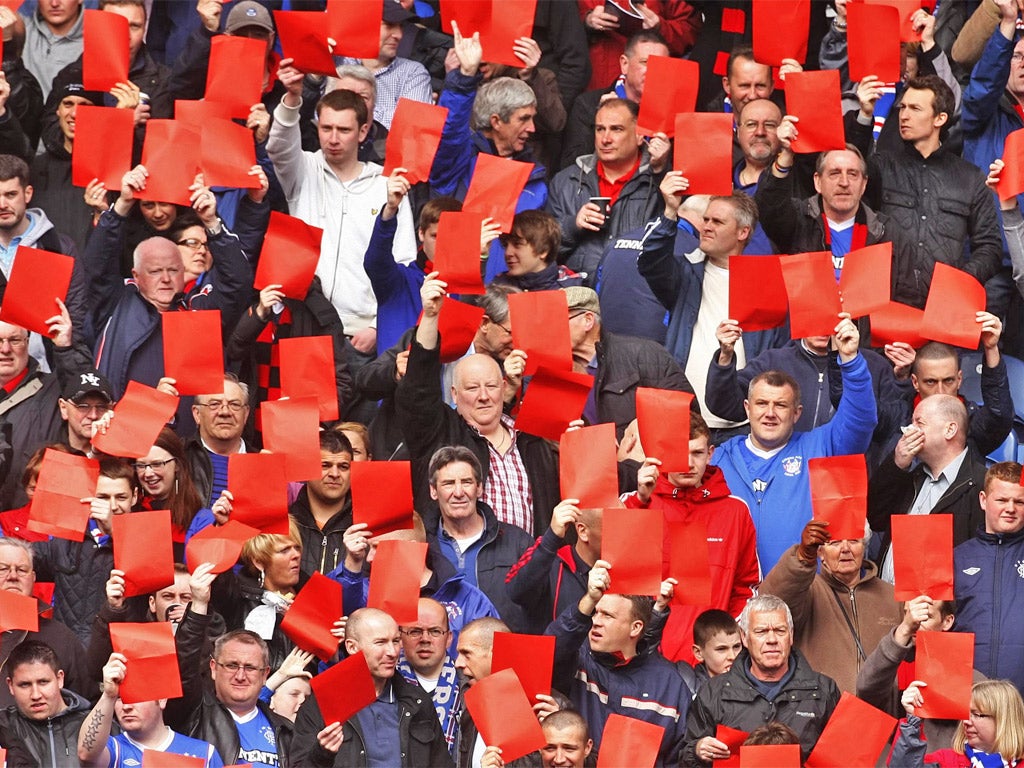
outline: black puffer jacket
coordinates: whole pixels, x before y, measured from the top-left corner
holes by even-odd
[[[36,768],[60,768],[71,765],[77,765],[77,748],[79,728],[91,709],[89,702],[72,691],[64,688],[61,692],[66,708],[54,717],[43,720],[32,720],[21,715],[15,706],[9,706],[0,712],[0,742],[7,750],[7,767],[14,768],[29,766]]]
[[[418,768],[422,766],[441,768],[453,765],[431,698],[418,686],[407,682],[397,674],[390,680],[398,709],[398,734],[402,768]],[[343,723],[343,743],[335,755],[319,746],[316,736],[326,725],[315,695],[311,694],[299,709],[294,726],[294,749],[291,755],[291,765],[314,766],[318,768],[361,768],[367,764],[364,734],[356,716]]]
[[[87,533],[81,542],[57,538],[33,544],[34,562],[38,581],[55,581],[55,598],[54,617],[63,623],[76,634],[85,646],[89,643],[95,618],[105,601],[105,584],[114,565],[112,541],[99,545],[92,536]]]
[[[749,732],[771,720],[786,724],[798,734],[803,762],[816,743],[838,703],[841,692],[832,679],[813,670],[804,657],[795,650],[790,651],[789,664],[795,668],[792,676],[772,702],[763,697],[749,679],[746,670],[751,663],[745,649],[728,672],[713,678],[700,689],[692,702],[687,719],[682,766],[707,766],[696,756],[695,745],[702,737],[715,735],[717,724]]]

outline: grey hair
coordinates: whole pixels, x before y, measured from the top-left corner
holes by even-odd
[[[494,323],[504,323],[507,319],[509,314],[508,303],[508,298],[510,294],[523,292],[518,287],[507,285],[502,285],[492,282],[487,288],[485,293],[477,300],[477,305],[484,310],[485,315]]]
[[[246,406],[250,404],[250,389],[247,383],[241,381],[237,375],[230,371],[224,371],[224,380],[231,382],[238,386],[243,395]],[[194,402],[199,403],[200,397],[205,397],[211,395],[221,394],[219,393],[209,393],[209,395],[198,395],[194,397]]]
[[[34,552],[30,542],[10,537],[0,537],[0,546],[7,546],[19,548],[26,552],[29,556],[30,560],[32,560],[34,556]]]
[[[471,129],[481,131],[490,129],[490,115],[496,115],[503,124],[509,122],[515,110],[537,105],[536,97],[531,87],[518,78],[500,77],[482,85],[479,89],[474,101],[471,119]]]
[[[325,92],[330,92],[341,87],[337,81],[343,78],[348,77],[365,83],[370,86],[375,103],[376,102],[377,86],[375,77],[369,69],[360,64],[348,64],[337,67],[336,77],[329,77],[325,88]]]
[[[133,252],[133,268],[138,271],[141,267],[144,247],[148,251],[157,246],[167,248],[161,244],[165,243],[173,247],[176,253],[178,252],[178,247],[175,242],[166,237],[158,235],[143,240],[136,246]]]
[[[775,595],[765,594],[756,596],[748,600],[738,620],[741,631],[745,635],[749,634],[750,622],[750,614],[755,613],[785,612],[786,620],[791,636],[794,630],[794,623],[791,610],[785,601]]]

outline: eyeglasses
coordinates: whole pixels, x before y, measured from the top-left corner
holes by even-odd
[[[511,329],[500,323],[496,321],[488,316],[487,320],[488,319],[491,323],[499,328],[508,335],[512,335]]]
[[[177,245],[187,247],[194,251],[204,250],[208,249],[208,242],[193,238],[190,238],[177,241]]]
[[[437,639],[449,633],[447,630],[437,627],[433,627],[426,629],[418,627],[407,629],[402,629],[401,633],[406,636],[417,640],[422,638],[426,634],[432,639]]]
[[[13,349],[19,349],[28,344],[28,337],[0,337],[0,349],[6,344],[8,345]]]
[[[247,664],[240,664],[236,662],[222,663],[215,660],[215,664],[219,667],[229,672],[232,676],[236,675],[239,671],[243,671],[246,678],[251,678],[264,671],[263,667]]]
[[[1012,54],[1011,59],[1013,63],[1018,63],[1024,62],[1024,53],[1018,52]]]
[[[89,414],[102,415],[111,410],[111,406],[106,404],[73,403],[71,404],[83,415]]]
[[[244,408],[247,404],[240,401],[234,400],[228,401],[212,400],[203,403],[195,402],[196,406],[208,408],[210,411],[215,412],[226,406],[230,411],[237,412]]]
[[[17,566],[13,566],[8,564],[0,564],[0,578],[6,578],[13,570],[19,578],[25,577],[32,573],[33,569],[31,566],[25,566],[21,565]]]
[[[172,464],[176,461],[175,457],[167,460],[156,460],[148,463],[138,462],[134,463],[134,467],[137,472],[141,474],[151,469],[158,472],[163,470],[168,464]]]

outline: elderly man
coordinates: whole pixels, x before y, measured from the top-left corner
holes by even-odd
[[[326,724],[315,694],[309,696],[299,710],[295,724],[295,748],[291,758],[295,765],[332,766],[336,768],[352,768],[365,765],[385,765],[406,768],[453,765],[439,722],[431,701],[422,689],[396,674],[401,638],[398,626],[389,615],[377,609],[363,608],[352,613],[345,628],[345,647],[348,654],[361,653],[365,656],[378,698],[344,723],[337,722]]]
[[[949,514],[953,516],[953,542],[955,547],[971,538],[984,520],[977,492],[982,489],[986,472],[984,460],[968,443],[968,418],[966,408],[957,397],[947,394],[935,394],[921,400],[915,409],[912,424],[901,437],[892,456],[887,458],[870,479],[868,489],[868,519],[873,531],[884,533],[879,558],[881,578],[890,583],[894,581],[889,533],[892,515],[900,514]]]
[[[576,605],[568,607],[546,631],[556,637],[555,668],[573,676],[569,689],[571,702],[587,722],[598,750],[606,719],[613,713],[645,721],[665,728],[656,762],[660,765],[677,765],[682,753],[685,718],[692,693],[674,667],[656,650],[650,637],[653,623],[658,625],[657,635],[666,620],[675,578],[663,582],[657,602],[646,596],[607,593],[612,579],[609,562],[600,559],[589,572],[586,592]],[[638,701],[651,706],[637,706]]]
[[[198,434],[187,441],[185,447],[193,482],[206,506],[211,506],[227,488],[227,472],[228,458],[233,454],[247,453],[247,446],[242,437],[250,412],[249,391],[247,385],[240,383],[235,375],[229,373],[225,375],[223,392],[197,396],[193,399],[192,414],[198,429]]]
[[[762,569],[772,569],[786,549],[799,540],[805,523],[811,519],[810,486],[806,463],[810,458],[861,453],[867,450],[877,419],[877,410],[867,363],[859,351],[859,332],[847,313],[842,313],[834,330],[833,343],[837,351],[843,386],[842,395],[833,420],[808,432],[795,432],[795,426],[802,413],[799,383],[781,371],[768,371],[752,378],[744,406],[750,425],[750,435],[733,437],[718,447],[711,463],[721,468],[732,493],[747,502],[757,531],[757,550]]]
[[[815,745],[839,701],[841,691],[832,679],[814,670],[808,662],[793,646],[794,623],[790,609],[781,598],[765,593],[749,600],[739,620],[744,650],[728,672],[713,678],[700,689],[692,703],[687,721],[682,764],[690,767],[714,765],[713,761],[730,757],[729,747],[715,737],[717,726],[722,725],[749,732],[769,721],[780,722],[792,728],[799,738],[803,763]]]
[[[829,522],[811,519],[805,526],[800,543],[788,549],[759,586],[759,592],[776,595],[786,601],[794,617],[794,644],[807,659],[813,668],[834,679],[841,690],[855,693],[858,670],[866,658],[902,619],[902,611],[894,596],[892,585],[878,578],[875,564],[864,559],[868,537],[852,539],[833,539],[829,533]]]
[[[654,214],[658,201],[653,191],[668,163],[669,142],[660,134],[646,146],[637,122],[638,106],[628,99],[612,98],[604,101],[597,110],[594,120],[595,149],[593,154],[581,155],[574,164],[560,171],[552,181],[548,209],[558,219],[562,233],[562,245],[559,260],[583,277],[587,286],[596,285],[598,265],[607,246],[623,234],[643,226]],[[597,197],[610,199],[604,206],[591,201]]]
[[[63,685],[83,696],[91,695],[93,688],[88,679],[85,652],[80,640],[66,625],[55,619],[49,618],[51,606],[39,602],[38,631],[14,630],[3,632],[0,636],[0,658],[8,658],[20,643],[27,641],[37,641],[50,647],[57,655],[63,675]],[[36,578],[31,545],[18,539],[0,538],[0,589],[31,597]],[[6,707],[15,702],[13,689],[0,687],[0,707]]]
[[[7,763],[12,766],[23,765],[54,766],[60,764],[76,751],[78,725],[86,718],[89,711],[89,701],[64,686],[64,671],[60,660],[52,648],[42,642],[31,640],[19,644],[6,659],[7,685],[15,702],[0,712],[0,741],[7,750]]]
[[[529,533],[546,530],[553,510],[559,499],[557,454],[543,438],[516,431],[513,421],[503,414],[506,386],[499,364],[490,356],[476,353],[462,359],[456,367],[452,387],[455,409],[446,408],[441,397],[441,369],[438,318],[446,284],[439,280],[436,272],[428,275],[421,289],[423,315],[414,337],[405,374],[396,390],[396,409],[413,464],[413,481],[417,509],[426,510],[432,508],[428,496],[428,464],[437,449],[448,444],[470,447],[482,468],[482,498],[494,511],[500,521],[516,525]],[[435,527],[437,518],[429,515],[424,519],[429,530]]]
[[[537,98],[529,85],[518,78],[500,77],[481,85],[482,77],[480,70],[483,54],[478,36],[464,38],[454,24],[455,42],[453,52],[459,66],[449,72],[439,102],[448,112],[442,137],[432,168],[430,180],[432,196],[449,195],[464,200],[479,154],[487,154],[532,164],[533,169],[517,201],[516,212],[544,207],[548,197],[545,168],[536,162],[527,145],[535,131],[534,119],[537,111]],[[491,246],[485,272],[488,281],[506,268],[501,246],[495,241]]]
[[[491,674],[492,670],[493,640],[495,632],[509,632],[509,627],[499,619],[489,618],[481,618],[467,624],[459,636],[455,666],[458,672],[463,692]],[[483,754],[485,745],[468,711],[464,708],[460,714],[459,728],[453,755],[459,768],[473,765],[472,757]]]
[[[954,548],[954,593],[958,607],[953,631],[975,633],[975,668],[987,677],[1009,679],[1020,689],[1024,688],[1024,648],[1016,632],[1019,627],[1023,608],[1020,596],[1021,564],[1024,559],[1024,488],[1020,483],[1022,468],[1018,462],[1002,462],[994,465],[987,471],[979,498],[984,517],[984,527],[976,532],[974,538]]]
[[[92,425],[114,407],[114,396],[108,380],[97,370],[91,368],[80,371],[69,377],[64,386],[62,396],[58,401],[60,415],[66,426],[66,444],[74,451],[93,458],[92,437]]]

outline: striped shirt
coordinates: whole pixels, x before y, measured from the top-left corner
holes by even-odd
[[[503,456],[488,440],[489,466],[488,475],[483,492],[482,500],[493,509],[498,520],[518,527],[533,535],[533,505],[532,493],[526,469],[517,447],[517,432],[514,428],[512,419],[503,415],[500,422],[509,432],[511,442],[507,451]]]

